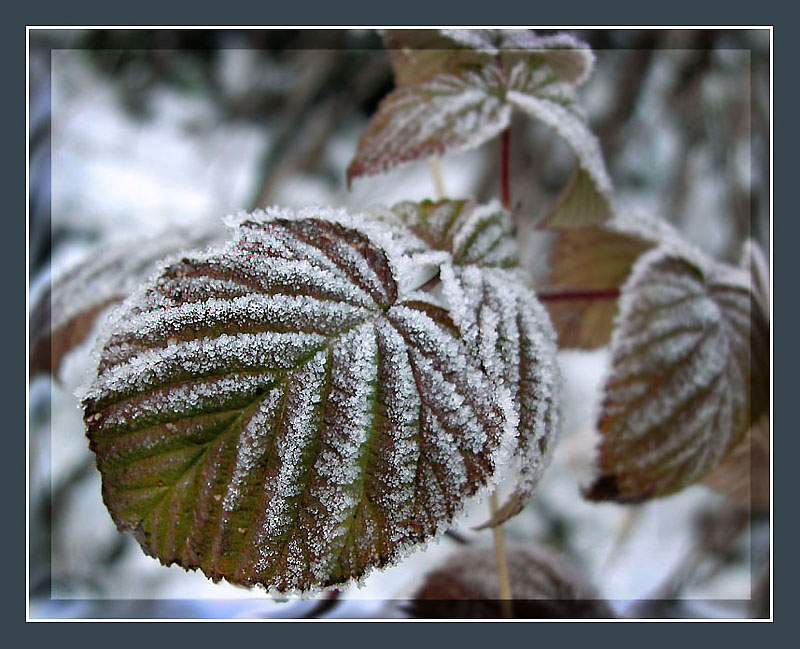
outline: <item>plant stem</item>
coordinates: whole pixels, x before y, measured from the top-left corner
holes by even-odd
[[[429,166],[432,175],[436,198],[438,200],[444,199],[446,195],[441,168],[438,157],[429,158]]]
[[[537,296],[541,302],[546,302],[574,301],[583,300],[600,300],[602,299],[611,300],[619,298],[621,291],[617,288],[609,288],[605,289],[548,289],[537,291]]]
[[[504,208],[509,210],[511,203],[510,178],[510,125],[501,133],[501,201]]]
[[[497,565],[500,605],[503,618],[513,618],[512,595],[505,551],[504,539],[502,525],[498,525],[493,528],[493,536]],[[497,495],[494,491],[489,499],[491,516],[493,519],[498,509]]]

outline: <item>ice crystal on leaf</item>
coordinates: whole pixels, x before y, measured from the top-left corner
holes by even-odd
[[[530,303],[514,316],[521,330],[507,331],[501,320],[481,316],[480,327],[492,321],[498,332],[471,339],[442,302],[421,288],[444,267],[454,268],[450,249],[436,248],[388,212],[367,221],[334,210],[274,211],[236,218],[232,242],[173,262],[120,306],[109,320],[100,347],[97,375],[83,394],[85,426],[103,478],[103,497],[119,529],[132,531],[146,552],[166,563],[201,569],[211,578],[288,592],[340,584],[400,559],[408,549],[445,530],[468,498],[497,483],[512,454],[538,471],[532,450],[543,456],[551,403],[552,351],[541,334],[543,311]],[[481,250],[482,219],[466,218],[458,249],[468,256]],[[482,362],[484,337],[510,358],[520,375],[510,380],[504,369]],[[517,426],[532,408],[534,433]],[[509,389],[522,390],[519,407],[511,403]]]
[[[356,154],[348,170],[348,179],[385,172],[404,163],[476,147],[493,138],[510,125],[512,109],[518,109],[553,128],[575,152],[578,162],[574,175],[548,218],[548,223],[555,226],[603,222],[614,215],[611,186],[599,146],[576,102],[575,89],[591,73],[593,58],[586,45],[567,35],[540,37],[527,30],[393,30],[386,34],[398,87],[383,100],[360,140]]]
[[[586,493],[591,499],[631,502],[669,494],[704,478],[725,460],[744,437],[752,425],[768,408],[768,323],[752,291],[749,279],[744,271],[714,262],[686,246],[664,245],[645,254],[637,262],[622,291],[618,323],[611,342],[612,368],[604,388],[599,427],[603,437],[600,449],[600,476]]]

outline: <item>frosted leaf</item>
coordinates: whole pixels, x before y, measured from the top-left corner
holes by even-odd
[[[517,471],[514,490],[492,518],[480,527],[492,527],[500,524],[519,513],[528,502],[544,470],[549,463],[558,437],[559,419],[558,402],[560,390],[560,375],[555,358],[555,336],[546,311],[518,273],[493,268],[446,266],[442,267],[441,278],[450,313],[463,338],[473,350],[496,387],[496,391],[507,412],[506,418],[516,429],[517,444],[510,468]]]
[[[539,37],[529,30],[390,30],[384,33],[395,73],[397,89],[385,98],[360,139],[356,153],[347,173],[348,183],[357,177],[385,172],[401,164],[476,147],[491,139],[509,126],[513,107],[553,127],[577,154],[579,169],[550,219],[558,223],[582,222],[595,223],[608,219],[613,213],[611,185],[598,144],[575,105],[575,88],[591,74],[593,57],[587,45],[567,35]]]
[[[493,386],[441,306],[404,295],[394,275],[401,264],[375,242],[380,239],[404,249],[389,225],[369,225],[371,235],[344,225],[344,213],[317,210],[317,218],[275,212],[237,219],[234,240],[224,247],[190,255],[170,265],[118,308],[110,320],[101,348],[97,375],[83,397],[85,427],[103,477],[103,498],[120,530],[131,530],[145,551],[165,563],[201,570],[212,579],[285,591],[306,591],[362,577],[369,570],[396,562],[411,548],[448,528],[468,497],[495,484],[511,444],[503,405],[494,394]]]
[[[470,66],[478,66],[496,62],[498,55],[504,67],[509,69],[520,60],[530,61],[533,65],[548,64],[559,78],[579,85],[591,74],[594,58],[589,46],[569,34],[563,33],[539,37],[532,30],[522,29],[489,30],[485,29],[451,29],[435,30],[413,29],[383,30],[385,47],[389,51],[397,87],[427,79],[439,73],[452,73]]]
[[[503,101],[503,78],[499,70],[493,66],[485,66],[474,70],[469,69],[451,74],[440,74],[428,80],[399,88],[383,99],[369,125],[360,138],[356,155],[347,170],[348,182],[357,177],[382,173],[404,163],[476,147],[497,135],[510,124],[511,107]]]
[[[769,512],[770,502],[770,473],[771,469],[770,450],[771,445],[770,436],[771,431],[769,414],[765,413],[753,425],[748,434],[731,452],[721,465],[706,478],[705,484],[742,505],[755,511]],[[749,239],[744,246],[741,265],[750,275],[753,294],[765,318],[769,318],[770,291],[769,266],[761,249],[755,241]]]
[[[482,206],[470,200],[456,201],[424,201],[420,203],[405,202],[394,205],[391,209],[401,220],[408,227],[432,248],[446,251],[452,255],[453,262],[460,265],[475,264],[486,266],[509,267],[517,265],[517,245],[510,216],[496,200]]]
[[[506,553],[512,598],[513,617],[530,619],[551,618],[612,618],[613,613],[583,572],[567,558],[544,547],[531,544],[509,544]],[[462,550],[455,554],[445,563],[427,574],[424,582],[414,594],[410,608],[415,617],[432,618],[502,618],[496,558],[491,548],[476,547]]]
[[[438,74],[456,72],[471,66],[478,66],[490,63],[495,55],[495,52],[472,48],[472,43],[466,43],[457,33],[467,30],[442,30],[398,29],[382,31],[385,46],[390,56],[396,86],[400,87],[426,80]]]
[[[84,341],[92,330],[98,317],[111,306],[122,301],[153,273],[164,258],[193,247],[201,247],[223,239],[221,224],[189,230],[174,228],[157,236],[137,238],[113,244],[102,243],[89,250],[80,262],[61,272],[55,271],[52,283],[31,307],[31,373],[42,372],[56,373],[65,354]]]
[[[548,68],[531,68],[523,62],[516,65],[511,71],[507,101],[530,116],[545,123],[552,128],[565,140],[577,157],[577,166],[570,181],[544,222],[548,227],[572,227],[603,222],[611,218],[614,214],[612,186],[598,141],[589,128],[585,118],[576,103],[572,84],[556,80],[552,74],[547,74]]]
[[[759,301],[763,311],[768,316],[770,308],[770,278],[769,263],[766,258],[763,251],[757,242],[752,239],[748,239],[745,243],[743,247],[740,264],[750,275],[753,291]]]
[[[619,320],[611,341],[612,368],[604,387],[604,396],[598,425],[602,436],[599,461],[600,475],[587,492],[589,499],[633,502],[670,494],[706,477],[744,437],[753,422],[768,409],[768,325],[753,296],[747,276],[742,271],[713,262],[692,251],[666,245],[645,254],[637,262],[621,293]]]
[[[560,80],[579,85],[586,81],[592,72],[594,64],[594,55],[587,44],[566,33],[561,33],[545,36],[538,36],[529,30],[502,30],[502,57],[506,68],[510,69],[520,61],[535,65],[544,62]]]
[[[659,243],[677,241],[678,235],[664,221],[623,214],[602,225],[560,230],[550,253],[550,274],[548,288],[551,295],[563,290],[569,299],[547,301],[547,307],[561,347],[590,349],[607,345],[610,339],[617,310],[617,298],[611,294],[600,297],[592,295],[581,300],[574,297],[581,293],[607,289],[619,290],[629,275],[633,265],[642,254]]]

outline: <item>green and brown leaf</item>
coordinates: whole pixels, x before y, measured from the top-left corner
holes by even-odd
[[[87,432],[103,478],[103,497],[119,528],[133,532],[146,552],[165,562],[203,570],[209,577],[247,585],[259,584],[282,592],[330,586],[363,576],[369,569],[397,562],[406,550],[444,530],[469,497],[497,481],[507,458],[518,451],[508,409],[495,395],[495,386],[446,310],[417,292],[407,295],[396,275],[399,263],[370,237],[323,212],[318,218],[269,217],[244,220],[238,227],[236,240],[227,247],[171,263],[151,284],[126,301],[111,320],[94,381],[83,399]]]

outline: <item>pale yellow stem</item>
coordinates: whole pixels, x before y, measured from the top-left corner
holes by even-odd
[[[506,557],[503,531],[502,525],[498,525],[493,528],[493,535],[497,566],[499,590],[499,596],[502,616],[505,618],[513,618],[512,597],[511,588]],[[489,498],[491,518],[494,518],[498,510],[497,494],[494,491]]]
[[[438,200],[444,199],[446,195],[441,167],[438,158],[434,157],[429,159],[429,168],[430,168],[433,180],[436,198]]]

